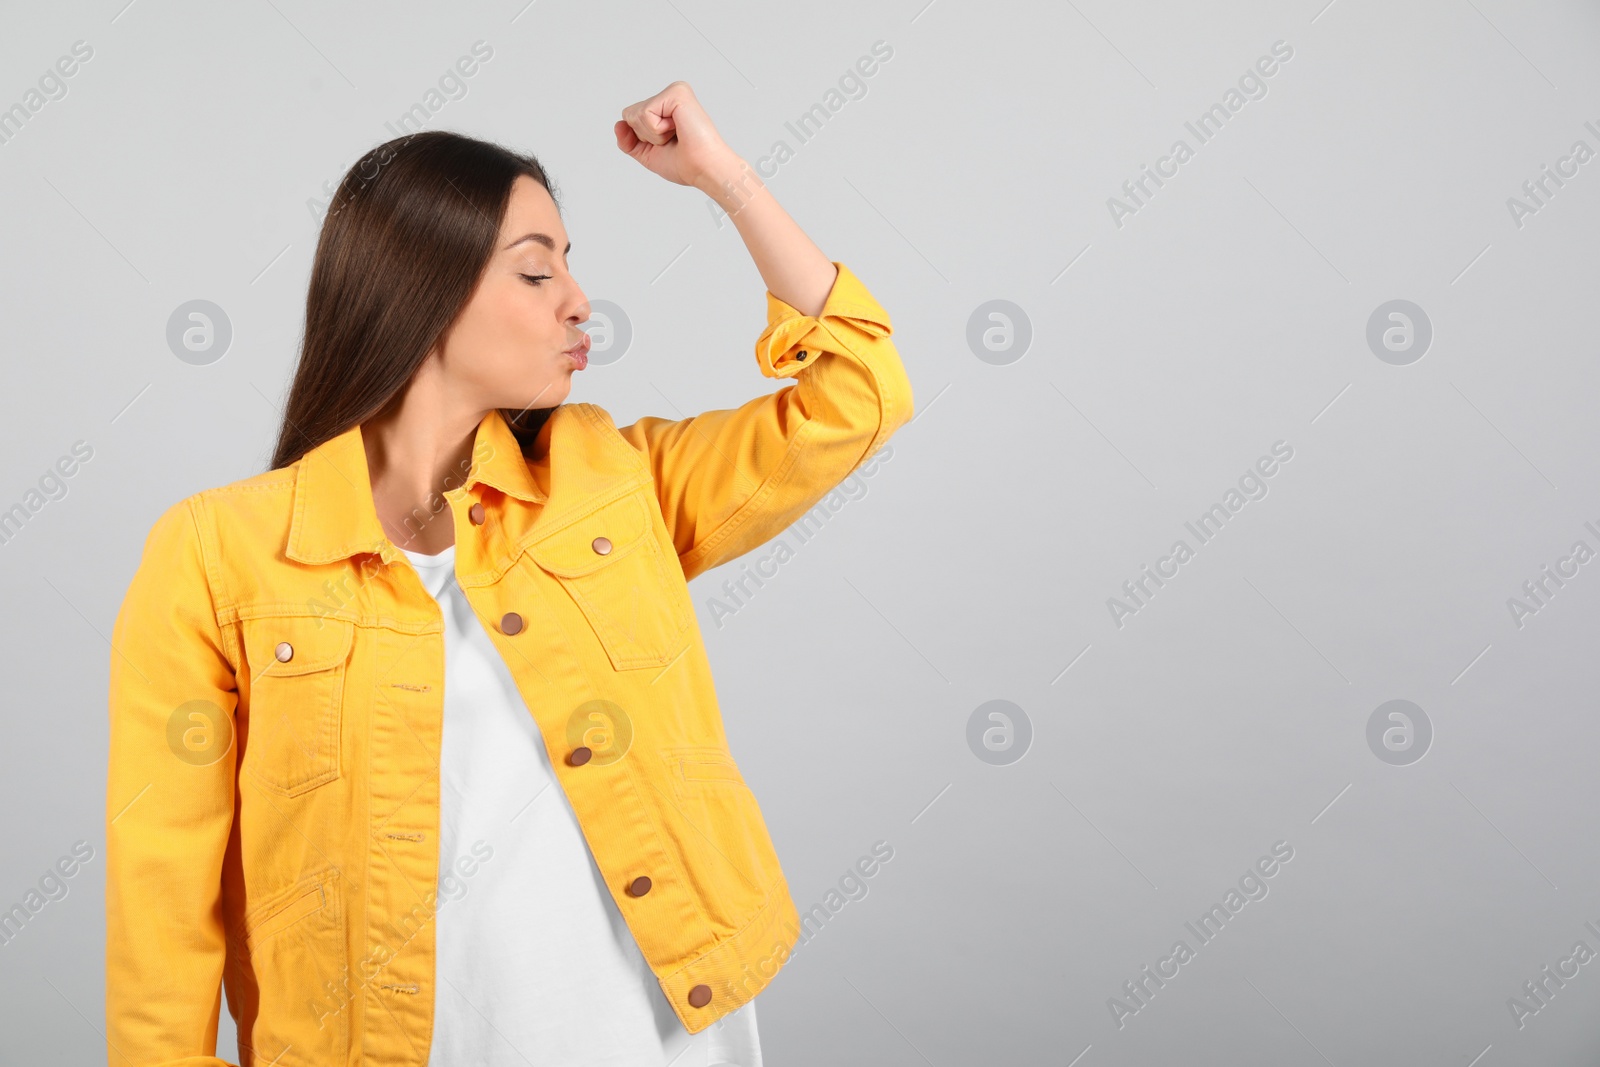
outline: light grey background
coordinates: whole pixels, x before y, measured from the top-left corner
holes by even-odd
[[[103,846],[108,634],[151,523],[173,501],[264,468],[293,364],[318,220],[307,206],[480,39],[494,56],[429,122],[535,152],[557,178],[585,291],[625,308],[635,336],[622,360],[580,374],[573,395],[629,419],[731,406],[776,385],[755,370],[764,289],[737,235],[695,191],[660,181],[615,149],[611,126],[624,106],[687,79],[733,147],[754,163],[782,139],[794,149],[769,186],[824,250],[856,272],[890,313],[919,407],[885,461],[737,614],[715,623],[710,604],[741,561],[694,582],[734,750],[766,813],[799,907],[818,905],[877,840],[895,854],[790,962],[758,1002],[769,1064],[1581,1065],[1600,1059],[1600,963],[1589,963],[1519,1028],[1507,1001],[1600,928],[1600,862],[1595,849],[1600,562],[1589,562],[1519,628],[1506,602],[1580,540],[1600,551],[1594,308],[1600,160],[1589,162],[1519,227],[1506,202],[1580,140],[1600,151],[1600,14],[1593,3],[1494,0],[967,3],[498,2],[461,5],[109,2],[6,7],[0,39],[0,108],[12,105],[79,39],[94,55],[0,152],[6,352],[0,509],[12,507],[81,439],[94,454],[2,549],[8,710],[0,765],[1,907],[10,908],[80,839],[96,856],[0,953],[0,1061],[103,1063]],[[1156,560],[1278,440],[1295,451],[1224,529],[1119,628],[1106,602]],[[218,303],[234,328],[230,350],[211,366],[182,363],[164,340],[168,315],[192,298]],[[1365,340],[1369,315],[1395,298],[1416,302],[1432,322],[1432,347],[1405,367],[1380,361]],[[1415,702],[1435,731],[1422,760],[1395,767],[1368,748],[1368,717],[1393,698]],[[968,748],[968,718],[997,698],[1021,706],[1033,728],[1025,759],[997,767]],[[1020,306],[1033,332],[1022,358],[997,366],[968,347],[969,317],[990,299]],[[1295,853],[1209,945],[1186,930],[1279,840]],[[1185,130],[1278,41],[1294,54],[1206,145]],[[893,54],[805,145],[787,128],[881,39]],[[1119,228],[1106,202],[1181,137],[1196,154]],[[1107,1002],[1182,937],[1196,955],[1121,1027]]]

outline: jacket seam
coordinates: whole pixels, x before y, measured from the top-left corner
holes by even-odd
[[[237,484],[231,484],[219,486],[206,490],[207,494],[232,493],[241,493],[276,490],[295,486],[295,477],[287,477],[255,485]]]
[[[463,588],[475,588],[496,583],[514,568],[531,547],[547,537],[558,534],[599,509],[626,497],[651,481],[647,474],[607,488],[601,492],[586,497],[583,503],[555,517],[555,526],[543,521],[535,525],[517,542],[512,545],[510,553],[485,570],[456,577]],[[647,517],[647,528],[641,536],[650,536]]]
[[[579,407],[592,424],[607,432],[602,434],[612,451],[625,457],[629,466],[647,479],[653,480],[651,468],[645,457],[621,436],[608,412],[602,416],[603,409],[592,403],[584,403],[575,406]]]
[[[644,485],[655,485],[654,472],[646,455],[637,450],[621,434],[610,414],[594,404],[584,403],[577,406],[590,424],[591,428],[599,431],[599,436],[611,451],[626,458],[626,462],[635,477],[629,482],[626,492]],[[589,513],[589,507],[573,515],[572,522]],[[660,513],[659,497],[652,491],[656,512]],[[603,503],[610,503],[613,498],[609,498]]]
[[[878,410],[877,424],[864,449],[851,465],[851,473],[887,438],[895,409],[892,391],[888,389],[879,368],[828,325],[826,318],[843,310],[860,313],[852,316],[870,320],[884,327],[886,337],[892,333],[892,327],[869,309],[845,298],[824,306],[824,313],[816,317],[816,323],[836,345],[826,354],[854,359],[871,377]],[[744,527],[789,474],[808,439],[815,419],[808,417],[804,426],[796,433],[778,466],[737,511],[704,538],[702,542],[682,557],[686,571]],[[819,394],[811,374],[818,364],[811,364],[795,375],[795,388],[803,390],[804,410],[814,411]],[[806,318],[796,310],[795,314],[784,316],[769,325],[770,329],[794,318]]]
[[[386,614],[360,613],[339,609],[323,612],[310,610],[302,601],[267,601],[263,600],[246,605],[231,605],[218,615],[224,624],[238,623],[248,620],[267,618],[323,618],[338,622],[348,622],[360,627],[370,629],[378,628],[409,635],[442,632],[442,622],[437,620],[423,621],[408,621]]]
[[[811,427],[815,424],[814,418],[808,417],[805,424],[796,434],[779,464],[740,508],[684,557],[685,569],[689,569],[744,527],[789,474],[809,440]],[[893,399],[878,368],[819,318],[818,323],[837,347],[826,354],[851,359],[863,367],[872,380],[878,415],[877,424],[864,449],[851,465],[851,473],[875,451],[879,442],[888,436],[884,429],[890,424]],[[819,388],[811,381],[814,363],[796,375],[794,388],[803,390],[806,411],[815,410]]]
[[[738,509],[682,558],[686,571],[736,534],[760,514],[764,504],[784,483],[804,452],[811,436],[816,421],[808,417],[789,443],[781,460]],[[795,388],[802,388],[797,382]]]
[[[744,923],[683,964],[660,977],[662,981],[670,981],[685,971],[697,966],[707,957],[721,950],[767,918],[769,912],[781,906],[786,893],[777,891],[784,882],[781,872],[772,878],[764,889],[765,900]]]
[[[782,483],[782,479],[797,460],[800,447],[809,436],[813,421],[808,418],[792,439],[779,463],[757,486],[743,504],[687,553],[680,557],[680,568],[687,570],[686,563],[721,543],[740,529]],[[621,444],[634,458],[634,465],[642,470],[643,482],[655,486],[656,480],[647,460],[627,442],[613,424],[608,426],[591,413],[590,415],[605,432],[607,439]],[[656,507],[660,510],[658,496]],[[594,407],[585,403],[584,408]]]
[[[640,774],[631,761],[625,761],[627,765],[625,770],[637,796],[646,801],[643,806],[657,845],[675,867],[674,874],[684,886],[692,884],[684,867],[681,856],[675,848],[668,846],[669,836],[664,833],[661,825],[660,812],[648,799],[648,790],[654,788],[649,781]],[[712,922],[704,901],[699,894],[691,894],[695,909],[705,927],[710,929]]]
[[[189,497],[187,510],[194,529],[206,576],[207,594],[219,636],[226,647],[224,651],[235,676],[239,673],[243,650],[236,643],[231,624],[223,620],[235,610],[223,576],[215,561],[217,553],[210,550],[220,548],[213,543],[215,531],[204,494]],[[220,602],[217,593],[219,589],[224,593]]]

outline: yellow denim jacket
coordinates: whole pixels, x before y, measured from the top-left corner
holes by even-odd
[[[283,468],[192,495],[156,520],[114,625],[110,663],[107,822],[106,1032],[110,1067],[221,1066],[214,1049],[222,987],[237,1026],[242,1066],[423,1065],[432,1041],[444,656],[441,610],[378,523],[359,425]],[[558,406],[525,457],[498,410],[481,420],[466,482],[444,493],[455,532],[457,580],[515,679],[609,889],[669,1003],[694,1033],[756,996],[790,953],[799,919],[758,806],[730,753],[687,580],[779,535],[882,446],[912,416],[913,398],[884,309],[841,262],[837,278],[818,317],[805,316],[767,291],[768,324],[755,345],[761,373],[796,382],[739,406],[678,421],[647,417],[619,430],[605,410],[586,402]]]

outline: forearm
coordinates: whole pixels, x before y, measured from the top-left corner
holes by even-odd
[[[731,154],[727,162],[706,176],[698,186],[728,214],[745,243],[768,290],[802,314],[812,316],[819,314],[838,274],[831,261],[777,201],[755,170],[739,156]]]

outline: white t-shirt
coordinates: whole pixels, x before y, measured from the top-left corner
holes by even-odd
[[[596,867],[565,792],[556,781],[541,736],[512,676],[454,578],[455,546],[433,556],[402,550],[441,607],[445,634],[445,683],[441,757],[440,870],[436,916],[435,1018],[430,1067],[525,1067],[552,1064],[601,1067],[761,1067],[761,1056],[753,1000],[695,1036],[688,1033],[672,1010]]]

